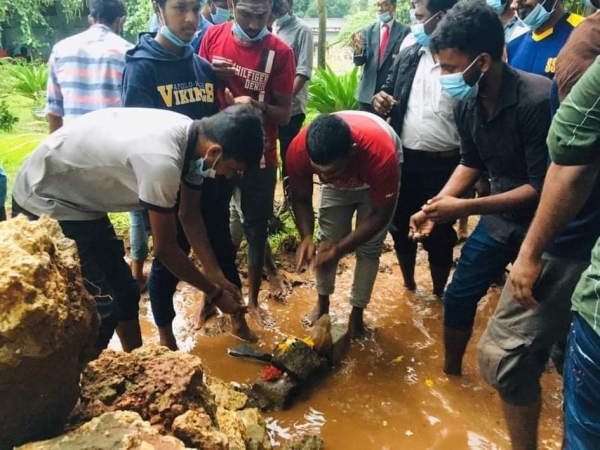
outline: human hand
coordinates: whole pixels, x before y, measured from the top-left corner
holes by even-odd
[[[379,114],[383,116],[388,115],[395,106],[396,106],[397,102],[392,96],[383,91],[381,91],[373,97],[372,104],[375,111]]]
[[[220,78],[225,79],[232,77],[236,74],[236,69],[235,64],[222,60],[215,60],[212,64],[212,68],[216,76]]]
[[[249,104],[253,106],[255,106],[253,100],[250,96],[242,96],[234,97],[233,93],[228,89],[230,88],[225,88],[225,99],[228,106],[243,104]]]
[[[466,208],[466,200],[450,196],[443,195],[441,196],[437,196],[427,201],[426,205],[422,206],[422,210],[427,216],[427,218],[437,223],[449,222],[458,218],[464,215],[468,215]]]
[[[435,223],[427,218],[427,215],[422,211],[421,211],[411,216],[409,224],[409,238],[415,241],[419,241],[425,239],[430,235],[432,231],[435,226]]]
[[[313,235],[309,236],[306,236],[301,242],[297,249],[296,254],[296,271],[299,272],[305,263],[311,264],[313,262],[316,252],[316,246],[313,239]]]
[[[213,304],[221,310],[225,314],[245,314],[247,311],[247,306],[240,302],[238,296],[225,289],[222,289],[220,294],[218,294],[214,297],[208,299],[207,302]]]
[[[358,54],[362,54],[363,50],[363,45],[362,36],[360,32],[356,32],[351,35],[352,40],[354,44],[356,53]]]
[[[336,242],[330,241],[324,241],[320,243],[314,264],[314,269],[318,270],[327,268],[332,265],[337,264],[341,256],[338,248]]]
[[[533,286],[539,277],[541,270],[541,263],[540,259],[527,257],[520,254],[514,264],[510,272],[509,280],[511,292],[514,300],[526,309],[534,309],[539,305],[533,296]]]

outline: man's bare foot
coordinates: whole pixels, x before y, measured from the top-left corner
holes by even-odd
[[[251,342],[257,342],[259,339],[257,335],[250,329],[245,319],[244,315],[235,314],[231,316],[231,320],[232,328],[231,334],[236,337],[244,341]]]
[[[353,307],[350,316],[348,326],[348,335],[351,340],[355,340],[367,338],[371,336],[373,332],[373,330],[365,326],[363,319],[363,309],[361,308]]]
[[[258,326],[263,327],[268,327],[273,325],[274,321],[272,317],[265,311],[259,306],[249,305],[248,308],[248,313],[251,318],[255,321]]]
[[[268,274],[269,284],[269,294],[271,298],[277,301],[283,301],[288,294],[288,290],[286,285],[282,277],[278,272]]]
[[[172,330],[172,324],[167,326],[158,328],[159,332],[159,345],[166,347],[173,351],[177,351],[178,349],[177,342]]]
[[[329,313],[327,312],[329,311],[323,312],[319,305],[316,305],[311,312],[306,315],[302,318],[302,323],[308,326],[313,326],[321,316],[322,316]]]
[[[217,310],[216,306],[213,304],[207,304],[204,298],[202,304],[192,320],[194,329],[198,330],[202,328],[209,319],[216,314]]]
[[[304,316],[301,320],[302,323],[307,326],[313,326],[316,321],[322,316],[329,313],[329,296],[325,295],[319,295],[317,304],[310,313]]]

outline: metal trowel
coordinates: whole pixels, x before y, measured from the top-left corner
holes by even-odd
[[[233,349],[228,349],[228,354],[233,357],[240,358],[252,361],[261,362],[261,363],[270,364],[273,356],[270,353],[262,352],[247,344],[243,344]]]

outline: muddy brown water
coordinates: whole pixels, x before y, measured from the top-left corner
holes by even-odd
[[[430,295],[431,285],[423,260],[418,266],[417,278],[420,288],[413,294],[402,287],[399,269],[392,252],[384,253],[371,304],[366,313],[366,320],[375,332],[370,339],[354,343],[343,363],[321,384],[315,387],[308,398],[295,404],[290,410],[265,414],[274,444],[281,443],[302,432],[317,432],[321,434],[328,450],[363,449],[471,449],[486,450],[511,448],[497,395],[479,376],[476,358],[476,343],[496,305],[501,290],[493,287],[480,304],[473,338],[468,349],[462,378],[449,378],[441,370],[443,359],[441,303]],[[208,374],[236,383],[251,383],[264,366],[228,356],[227,349],[239,345],[240,341],[225,333],[213,322],[215,333],[205,337],[190,327],[190,320],[201,298],[188,285],[181,285],[176,296],[177,319],[174,325],[181,350],[200,356]],[[288,335],[303,337],[308,333],[299,320],[312,308],[316,297],[311,273],[302,276],[306,284],[296,287],[285,303],[277,303],[266,298],[268,283],[263,284],[262,303],[277,322],[273,328],[261,330],[251,321],[251,326],[261,337],[260,348],[270,352],[276,343]],[[544,404],[540,426],[540,449],[560,449],[561,435],[561,379],[549,368],[543,379]],[[334,321],[346,323],[350,309],[348,301],[353,271],[353,258],[343,259],[338,275],[336,291],[332,298],[331,314]],[[145,342],[157,342],[157,337],[147,299],[142,307]]]

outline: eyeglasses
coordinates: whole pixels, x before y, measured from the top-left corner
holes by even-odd
[[[373,6],[377,9],[382,9],[386,8],[390,6],[390,2],[388,1],[384,1],[386,2],[378,2],[373,4]]]

